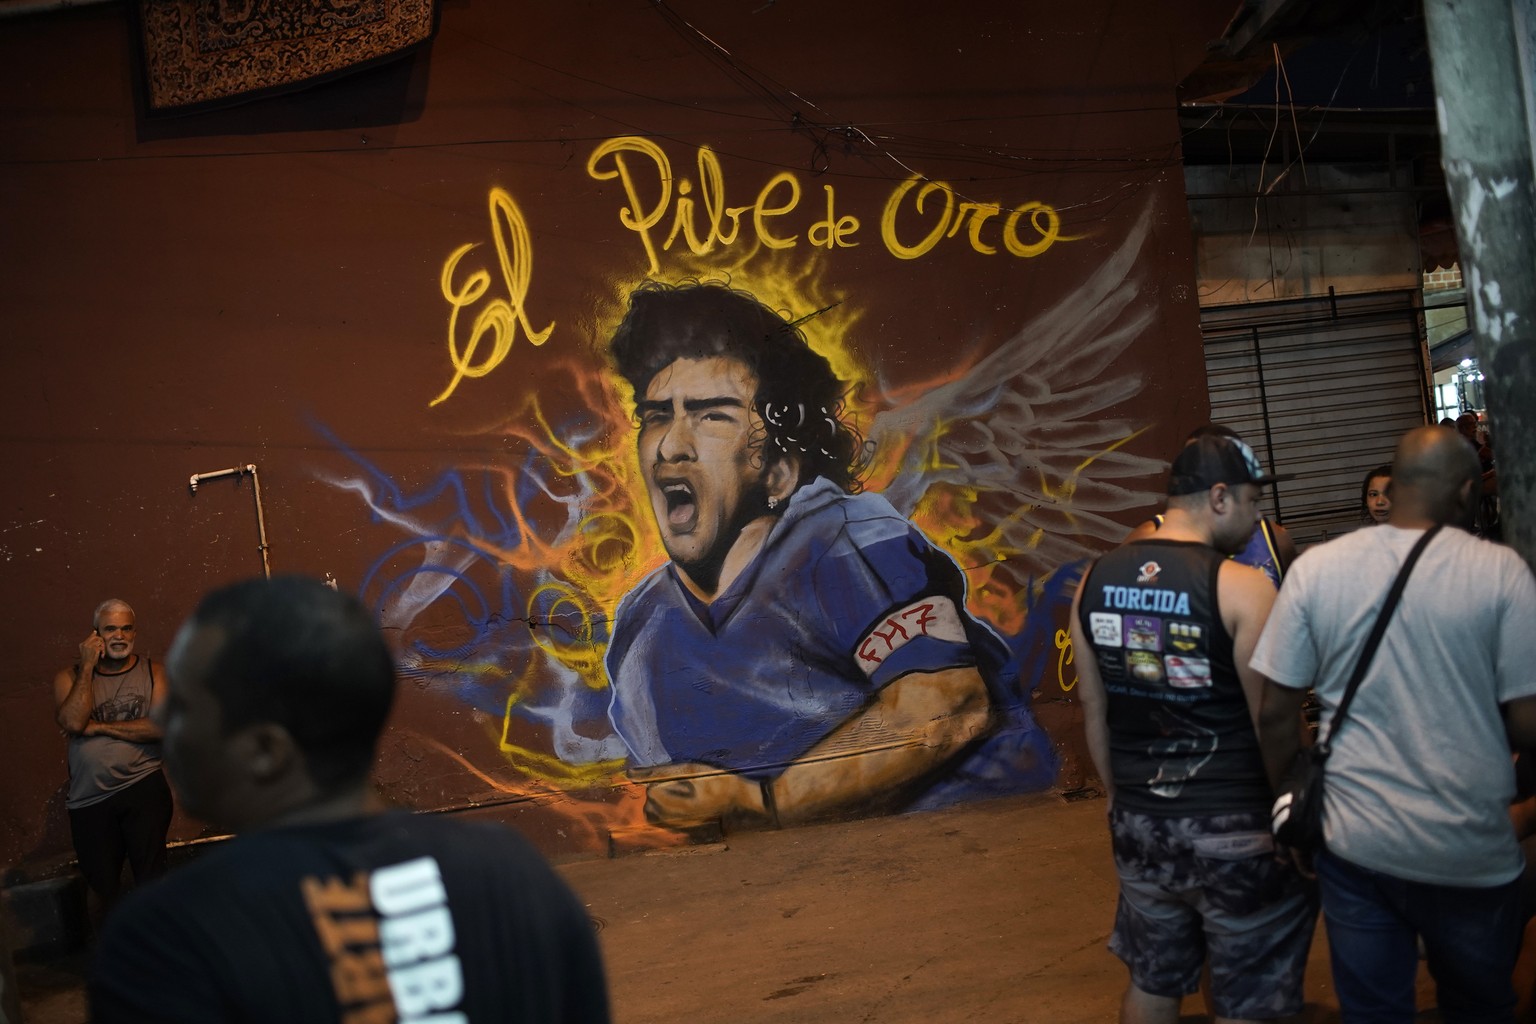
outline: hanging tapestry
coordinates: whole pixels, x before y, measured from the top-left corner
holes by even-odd
[[[246,98],[266,91],[292,89],[404,55],[432,35],[434,0],[138,0],[148,109],[158,111]]]

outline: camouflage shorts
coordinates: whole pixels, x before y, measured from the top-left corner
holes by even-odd
[[[1121,885],[1115,927],[1108,948],[1128,965],[1134,985],[1148,994],[1177,997],[1195,992],[1207,955],[1211,964],[1212,1011],[1220,1017],[1266,1019],[1301,1012],[1303,1000],[1302,984],[1317,912],[1316,887],[1275,856],[1267,811],[1184,818],[1157,817],[1111,808],[1110,823],[1114,854]]]

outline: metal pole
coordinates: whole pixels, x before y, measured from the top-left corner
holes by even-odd
[[[1536,566],[1536,268],[1536,175],[1528,110],[1531,71],[1520,63],[1518,35],[1527,33],[1536,11],[1536,0],[1425,0],[1425,17],[1433,67],[1444,170],[1454,211],[1461,263],[1493,431],[1504,539]]]
[[[1254,326],[1251,333],[1255,369],[1262,414],[1266,460],[1270,472],[1276,472],[1270,410],[1265,379],[1263,353],[1259,328]],[[1270,488],[1275,511],[1275,521],[1283,525],[1285,520],[1280,503],[1280,489],[1278,484]]]

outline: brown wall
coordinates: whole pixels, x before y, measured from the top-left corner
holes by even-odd
[[[1070,682],[1054,640],[1071,566],[1152,510],[1165,452],[1207,407],[1173,94],[1231,5],[1211,2],[1165,20],[1154,4],[970,5],[964,18],[880,3],[509,4],[446,2],[435,40],[412,60],[288,96],[176,120],[136,114],[131,26],[118,6],[9,20],[0,33],[0,358],[8,394],[0,415],[6,483],[0,540],[5,668],[0,673],[0,862],[64,852],[64,743],[53,724],[48,678],[71,659],[97,600],[116,594],[137,607],[143,649],[159,654],[202,590],[261,570],[249,478],[186,486],[190,474],[257,464],[274,571],[329,575],[379,609],[401,646],[407,684],[378,769],[387,794],[425,809],[514,800],[546,849],[593,848],[640,817],[636,797],[615,786],[623,756],[603,713],[601,648],[616,600],[664,558],[637,484],[627,408],[602,355],[627,293],[644,279],[724,278],[797,317],[832,306],[805,331],[857,387],[848,410],[880,448],[870,481],[968,570],[972,612],[1014,639],[1024,658],[1018,690],[1066,750],[1061,786],[1079,782]],[[588,170],[594,152],[620,137],[643,137],[671,170],[672,202],[646,240],[623,223],[625,187]],[[696,233],[708,236],[699,162],[714,154],[726,207],[797,205],[698,255],[669,236],[687,177]],[[519,315],[498,360],[490,332],[470,351],[474,319],[498,308]],[[444,266],[465,245],[450,292],[484,274],[485,292],[457,314],[443,292]],[[667,178],[654,156],[626,156],[648,209]],[[935,228],[952,198],[951,228],[926,251],[897,254]],[[1003,229],[1008,213],[1032,202],[1054,209],[1020,216],[1012,254]],[[998,205],[999,215],[958,224],[965,203]],[[567,698],[582,704],[560,728],[546,709]],[[943,183],[917,206],[912,174]],[[452,353],[484,374],[455,381]],[[405,601],[435,582],[434,600]],[[881,238],[887,206],[896,243]]]

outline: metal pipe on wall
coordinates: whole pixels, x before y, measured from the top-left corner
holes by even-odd
[[[193,473],[189,479],[189,491],[195,496],[200,483],[210,480],[249,474],[252,479],[259,540],[258,549],[261,555],[264,576],[269,579],[271,575],[268,555],[269,547],[265,531],[264,512],[261,495],[258,470],[256,464],[246,464],[221,470],[202,473]]]

